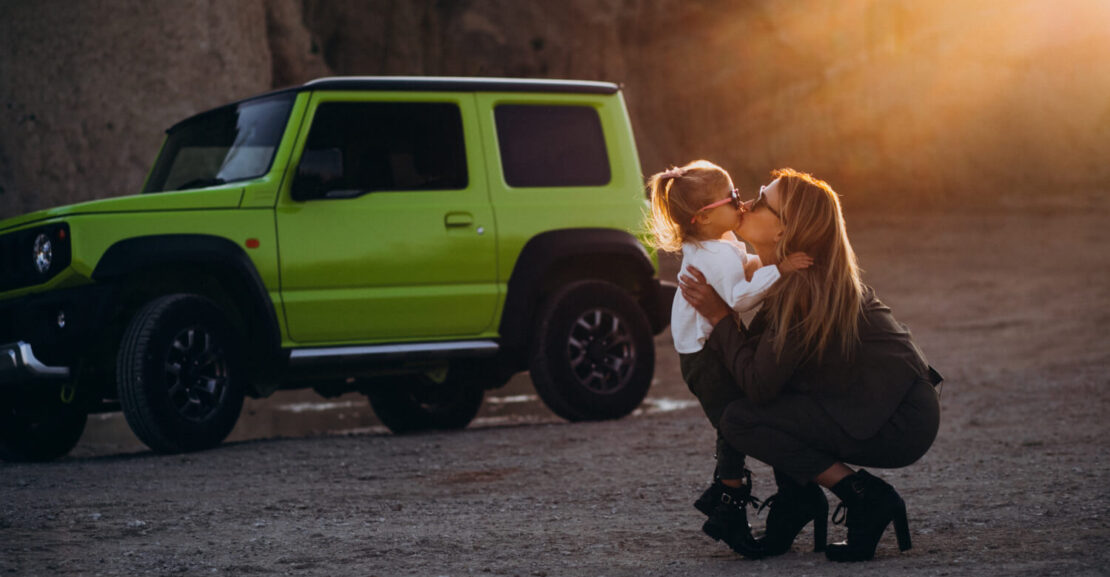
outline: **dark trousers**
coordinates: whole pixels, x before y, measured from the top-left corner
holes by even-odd
[[[912,386],[893,415],[874,437],[862,440],[851,437],[809,395],[785,394],[767,404],[758,406],[742,398],[731,403],[721,418],[719,431],[735,449],[770,465],[801,483],[808,483],[837,462],[877,468],[898,468],[910,465],[924,455],[935,439],[939,426],[940,409],[936,391],[928,380],[923,379]]]
[[[722,415],[727,407],[735,401],[744,399],[743,392],[734,383],[733,377],[714,352],[703,348],[700,352],[688,354],[680,354],[680,367],[683,378],[691,391],[698,399],[706,415],[714,428],[718,430],[716,451],[717,465],[716,475],[722,479],[741,479],[745,470],[745,454],[730,445],[720,433],[720,424]]]

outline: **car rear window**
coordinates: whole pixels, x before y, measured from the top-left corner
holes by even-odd
[[[500,105],[495,107],[495,120],[504,178],[508,185],[514,187],[570,187],[603,186],[611,182],[610,166],[603,133],[597,111],[589,106],[521,105]]]

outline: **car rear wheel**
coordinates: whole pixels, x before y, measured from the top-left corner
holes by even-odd
[[[18,462],[35,462],[52,460],[68,454],[78,442],[86,426],[87,414],[82,410],[57,403],[46,406],[30,406],[16,405],[0,407],[0,459]]]
[[[395,434],[401,434],[432,430],[449,430],[465,428],[475,417],[481,406],[484,395],[484,385],[469,371],[454,366],[421,374],[399,376],[374,381],[365,391],[372,408],[381,422]]]
[[[175,453],[207,449],[221,443],[234,427],[242,408],[244,393],[236,333],[219,307],[206,298],[186,293],[156,298],[138,311],[125,332],[117,359],[117,381],[122,409],[128,423],[139,439],[156,452]]]
[[[572,421],[622,418],[638,407],[647,394],[654,373],[654,345],[650,325],[643,311],[629,293],[614,284],[602,281],[581,281],[566,286],[548,300],[540,314],[530,366],[530,373],[538,394],[555,414]]]

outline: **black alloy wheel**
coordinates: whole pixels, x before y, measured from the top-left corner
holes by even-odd
[[[604,281],[588,280],[570,284],[550,297],[540,312],[530,363],[530,373],[537,392],[546,405],[556,414],[570,421],[612,419],[622,417],[632,412],[646,397],[654,372],[655,353],[652,331],[646,315],[631,295],[619,286]]]
[[[220,409],[229,391],[229,376],[227,353],[214,335],[202,325],[193,325],[181,331],[173,338],[164,363],[165,377],[170,400],[174,407],[183,418],[194,423],[204,422]]]
[[[121,406],[128,423],[139,439],[156,452],[175,453],[208,449],[221,443],[231,431],[238,419],[244,399],[238,332],[230,325],[224,312],[209,299],[193,294],[175,294],[157,298],[149,302],[134,315],[124,335],[117,359],[117,382]]]
[[[628,323],[623,322],[619,314],[609,309],[596,308],[584,311],[573,324],[567,340],[567,359],[572,373],[583,388],[598,394],[610,394],[627,385],[633,374],[636,363],[636,353]]]

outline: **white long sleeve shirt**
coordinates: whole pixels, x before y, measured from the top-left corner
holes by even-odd
[[[707,281],[732,309],[746,317],[759,306],[765,293],[781,276],[777,266],[764,266],[756,270],[749,282],[745,276],[744,266],[750,258],[743,243],[725,240],[710,240],[697,243],[684,243],[680,276],[692,265],[704,274]],[[672,306],[671,330],[677,352],[687,354],[700,351],[714,327],[703,317],[678,292]]]

